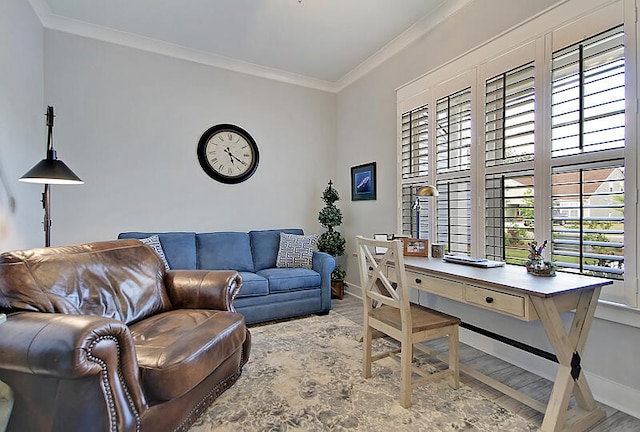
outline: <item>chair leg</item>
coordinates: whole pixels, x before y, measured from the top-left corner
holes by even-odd
[[[458,325],[452,325],[449,334],[449,369],[451,372],[449,379],[449,384],[453,389],[458,389],[460,385],[459,374],[459,329]]]
[[[401,365],[401,373],[400,396],[400,403],[403,408],[408,408],[412,405],[411,400],[412,384],[411,380],[412,372],[412,359],[413,347],[411,343],[406,341],[401,344],[401,357],[400,361]]]
[[[372,331],[370,326],[366,322],[363,328],[363,378],[371,378],[372,374]]]

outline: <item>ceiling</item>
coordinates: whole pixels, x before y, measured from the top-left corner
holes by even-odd
[[[431,29],[471,0],[108,0],[29,0],[45,27],[88,37],[131,46],[225,68],[325,90],[338,91]]]

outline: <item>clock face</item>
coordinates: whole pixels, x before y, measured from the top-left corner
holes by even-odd
[[[198,157],[203,170],[212,178],[224,183],[239,183],[249,178],[256,170],[259,159],[258,147],[252,137],[244,130],[236,126],[227,124],[221,124],[211,128],[202,135],[198,145]]]

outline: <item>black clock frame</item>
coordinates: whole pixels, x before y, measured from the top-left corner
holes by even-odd
[[[202,168],[208,176],[217,181],[227,184],[236,184],[247,180],[254,174],[258,166],[259,160],[259,153],[257,145],[254,139],[247,131],[240,127],[232,124],[218,124],[206,130],[201,137],[198,143],[197,154],[199,162]],[[226,176],[214,170],[210,164],[206,154],[206,146],[212,136],[218,133],[227,131],[230,131],[242,136],[248,142],[252,149],[254,156],[251,165],[247,171],[241,175],[237,176]]]

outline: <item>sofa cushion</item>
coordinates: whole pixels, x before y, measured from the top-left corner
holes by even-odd
[[[235,270],[239,272],[253,272],[254,268],[252,259],[249,234],[240,232],[215,232],[211,233],[200,233],[196,235],[197,239],[198,269],[217,270]]]
[[[130,326],[130,330],[135,345],[138,364],[145,393],[152,402],[165,401],[180,397],[197,385],[230,356],[242,347],[246,334],[243,316],[238,313],[212,310],[189,309],[170,311],[153,316]]]
[[[310,269],[296,268],[272,268],[259,271],[257,274],[267,279],[269,283],[269,292],[272,293],[293,291],[302,289],[315,288],[321,286],[321,278],[320,274]]]
[[[239,272],[242,279],[242,284],[240,290],[236,296],[236,298],[247,297],[260,296],[269,295],[269,285],[267,279],[254,273],[248,272]]]
[[[276,267],[283,268],[312,268],[313,252],[317,249],[318,235],[316,234],[307,236],[290,234],[286,233],[281,233],[278,254],[276,262]]]
[[[140,239],[140,241],[146,244],[152,248],[162,261],[167,271],[171,269],[168,263],[157,234],[146,238]]]
[[[299,235],[303,235],[303,230],[299,229],[280,229],[276,230],[260,230],[250,231],[249,234],[251,241],[251,246],[253,255],[253,259],[255,271],[276,267],[276,262],[279,248],[280,234],[282,232]]]
[[[163,250],[169,265],[173,269],[182,269],[191,270],[196,269],[196,234],[193,232],[168,232],[162,233],[140,232],[123,232],[118,235],[118,238],[129,238],[142,239],[157,234],[159,238]]]

